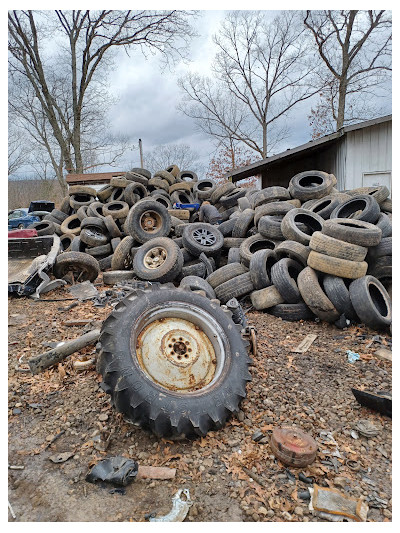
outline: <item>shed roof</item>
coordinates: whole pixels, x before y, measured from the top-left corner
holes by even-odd
[[[269,167],[280,162],[284,159],[292,159],[297,158],[301,153],[306,151],[310,152],[319,150],[328,146],[336,142],[341,137],[351,131],[365,128],[380,124],[380,123],[387,122],[392,120],[392,115],[387,115],[378,118],[347,126],[338,131],[333,133],[308,142],[297,147],[285,151],[275,155],[235,170],[225,175],[224,177],[232,177],[233,182],[261,173]]]

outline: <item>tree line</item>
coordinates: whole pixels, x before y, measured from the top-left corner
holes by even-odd
[[[309,117],[313,138],[341,129],[347,124],[370,118],[381,113],[375,97],[390,89],[391,61],[391,12],[383,10],[311,10],[305,11],[283,11],[274,16],[268,11],[229,11],[213,39],[216,52],[208,77],[188,71],[178,82],[182,97],[177,109],[193,120],[198,128],[212,139],[233,169],[240,162],[268,157],[290,136],[292,112],[312,101]],[[133,50],[157,56],[166,65],[173,66],[175,62],[189,57],[189,46],[196,33],[195,27],[199,12],[174,10],[115,11],[109,10],[31,11],[15,10],[8,13],[9,49],[9,175],[28,162],[40,175],[56,177],[65,192],[65,173],[90,172],[103,165],[114,165],[133,145],[125,135],[112,135],[105,119],[107,110],[115,103],[106,86],[120,48],[128,54]],[[182,157],[185,162],[196,161],[196,153],[188,146],[175,145],[148,153],[149,165],[170,164],[167,158]]]

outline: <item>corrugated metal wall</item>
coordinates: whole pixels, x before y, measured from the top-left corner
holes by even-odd
[[[392,123],[389,121],[373,126],[353,131],[347,133],[346,138],[346,146],[345,153],[339,155],[345,159],[344,188],[349,189],[357,188],[363,186],[363,173],[367,173],[392,172]]]
[[[309,170],[321,170],[335,175],[338,181],[337,188],[341,190],[357,188],[368,184],[363,184],[363,173],[392,173],[392,125],[391,120],[380,124],[348,132],[340,138],[327,146],[323,146],[317,150],[306,151],[296,157],[278,162],[262,173],[262,188],[276,185],[287,187],[290,180],[297,173]]]

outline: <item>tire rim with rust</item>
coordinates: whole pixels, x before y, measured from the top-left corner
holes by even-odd
[[[136,355],[138,364],[147,377],[152,381],[168,391],[188,394],[211,387],[220,376],[225,363],[225,338],[222,330],[204,310],[196,307],[190,308],[175,302],[168,308],[155,309],[146,314],[131,332],[131,353]]]
[[[139,223],[141,228],[148,233],[155,233],[161,228],[162,224],[162,220],[160,215],[156,211],[148,210],[141,215]]]

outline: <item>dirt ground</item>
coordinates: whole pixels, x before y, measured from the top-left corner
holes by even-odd
[[[297,478],[300,471],[320,485],[335,488],[353,497],[376,498],[370,504],[368,522],[390,521],[392,504],[391,487],[391,419],[359,405],[351,393],[352,387],[378,391],[391,390],[391,362],[380,360],[374,353],[381,345],[370,342],[378,332],[355,326],[342,330],[325,323],[308,322],[290,323],[266,314],[252,312],[248,314],[249,322],[257,328],[259,352],[250,369],[253,379],[248,385],[248,395],[241,405],[241,412],[222,429],[198,440],[173,442],[161,440],[126,422],[110,406],[108,397],[99,386],[101,379],[94,368],[79,373],[71,363],[84,354],[94,354],[94,345],[69,357],[62,364],[36,376],[15,369],[20,357],[28,358],[47,350],[46,343],[75,338],[94,326],[69,326],[64,322],[84,319],[103,320],[110,312],[111,307],[95,308],[91,301],[82,302],[70,310],[65,310],[70,302],[34,301],[28,298],[9,298],[9,464],[24,469],[9,469],[9,501],[17,518],[8,517],[10,521],[33,522],[44,521],[123,521],[144,522],[146,513],[166,514],[171,508],[171,499],[179,488],[188,488],[193,504],[185,521],[306,522],[324,520],[308,511],[308,503],[298,496],[309,486]],[[123,455],[137,460],[139,464],[176,468],[176,477],[170,481],[137,480],[127,487],[125,494],[110,492],[111,486],[91,484],[84,480],[89,467],[105,457]],[[273,427],[284,423],[295,424],[314,437],[318,444],[317,459],[305,469],[287,468],[274,457],[268,442]],[[354,425],[361,419],[367,419],[382,428],[376,437],[368,439],[354,433]],[[309,332],[319,336],[305,354],[291,352]],[[321,442],[320,431],[330,431],[337,443],[338,457],[331,456],[337,447]],[[66,289],[60,289],[43,296],[48,299],[70,297]],[[49,458],[68,451],[72,456],[64,463],[54,463]],[[357,352],[362,358],[351,365],[347,360],[346,350]],[[251,438],[257,429],[266,436],[257,443]],[[390,336],[379,332],[382,345],[390,344]],[[351,469],[352,461],[357,461],[358,467]],[[109,441],[106,451],[104,442]]]

